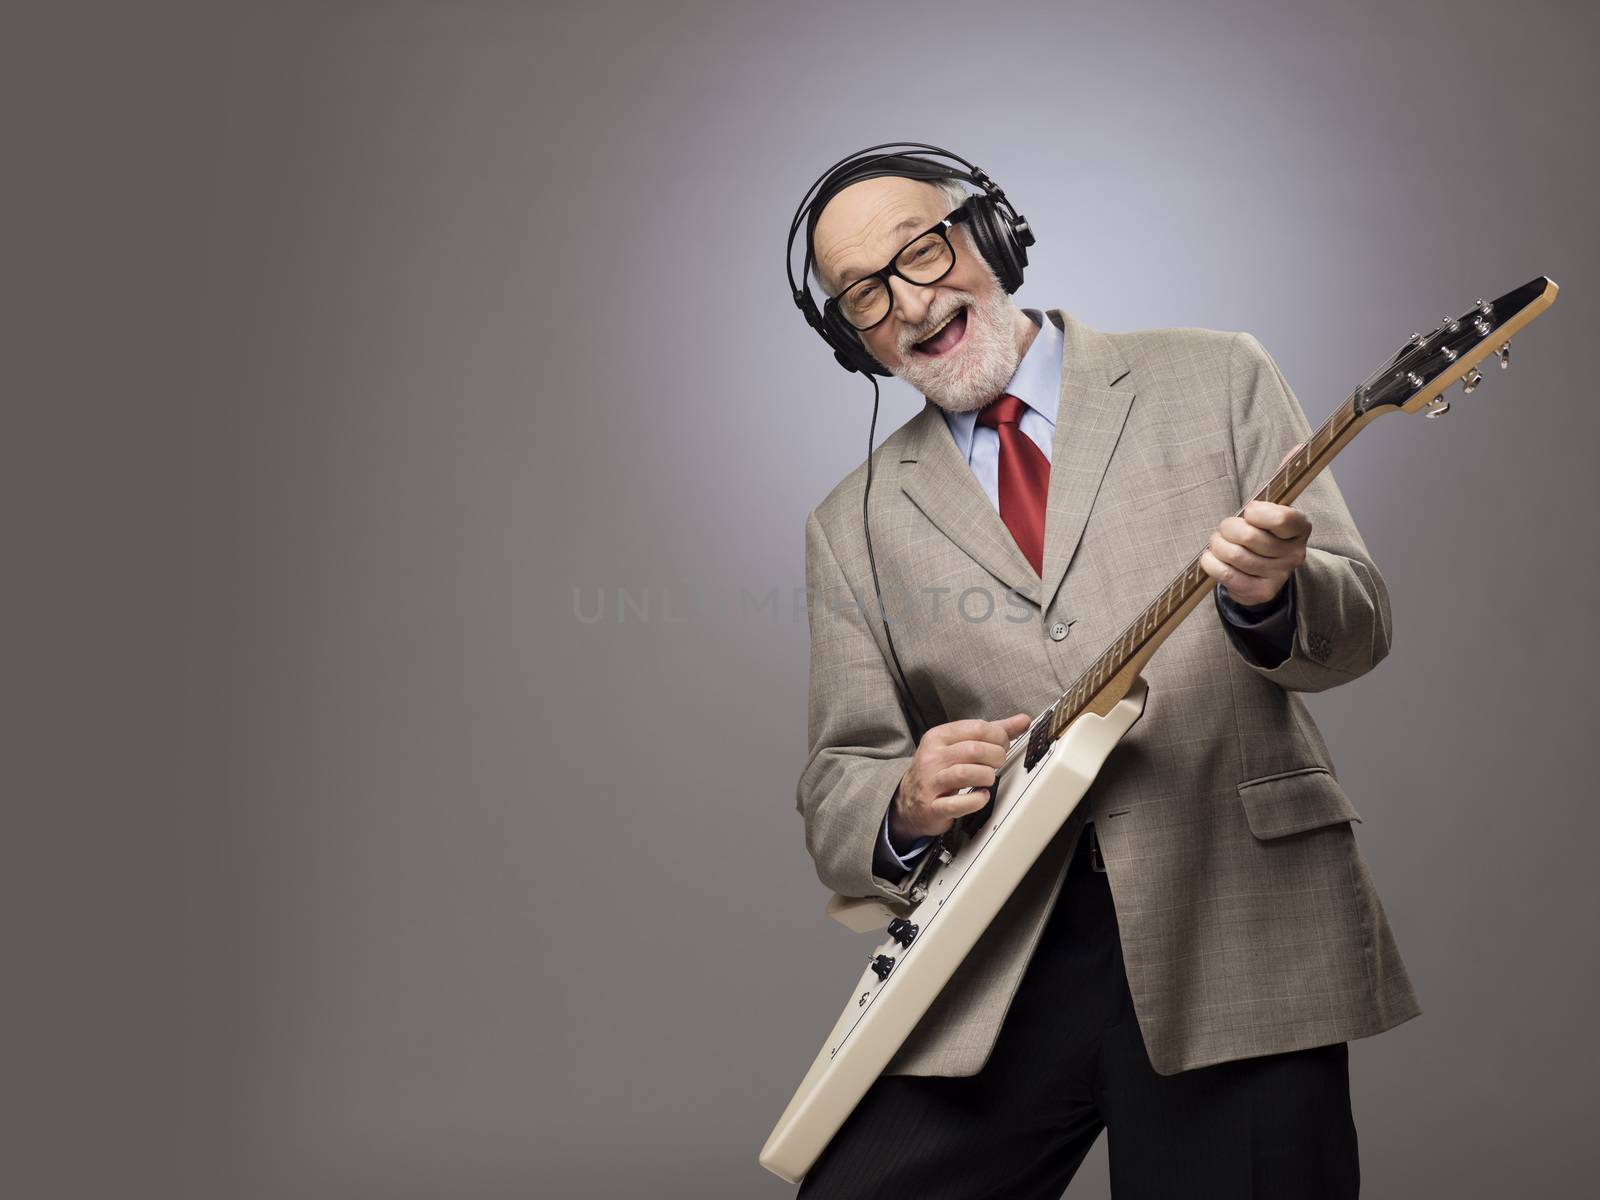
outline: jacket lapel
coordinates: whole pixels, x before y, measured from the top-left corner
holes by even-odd
[[[927,401],[922,412],[913,420],[900,462],[901,489],[952,542],[1004,584],[1035,604],[1039,603],[1039,579],[956,446],[940,409]]]
[[[1053,440],[1044,537],[1044,568],[1039,602],[1042,611],[1051,605],[1076,551],[1135,394],[1125,377],[1130,369],[1110,339],[1055,308],[1045,313],[1064,333],[1062,382]]]
[[[952,542],[1007,586],[1043,610],[1052,602],[1074,555],[1135,393],[1130,388],[1113,386],[1129,372],[1125,361],[1108,339],[1057,308],[1045,312],[1064,334],[1062,378],[1053,443],[1046,511],[1044,576],[1036,575],[957,448],[939,408],[929,401],[911,423],[900,463],[901,489]]]

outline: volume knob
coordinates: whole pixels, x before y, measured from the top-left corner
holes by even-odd
[[[909,946],[917,934],[919,927],[904,918],[897,917],[890,922],[887,929],[888,935],[902,946]]]
[[[893,967],[895,960],[892,956],[879,954],[869,960],[870,967],[880,980],[886,979]]]

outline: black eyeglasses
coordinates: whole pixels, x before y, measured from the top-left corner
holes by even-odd
[[[889,279],[894,274],[917,286],[931,284],[944,277],[955,264],[955,252],[947,233],[952,227],[969,219],[968,205],[964,203],[936,224],[909,240],[885,267],[853,282],[837,296],[829,299],[825,306],[832,306],[856,331],[867,331],[887,318],[892,308]]]

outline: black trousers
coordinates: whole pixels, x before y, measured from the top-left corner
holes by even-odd
[[[1092,869],[1085,832],[988,1062],[971,1077],[880,1076],[800,1185],[801,1200],[912,1198],[919,1200],[1058,1200],[1101,1130],[1107,1130],[1112,1195],[1118,1200],[1345,1200],[1359,1194],[1357,1138],[1350,1107],[1347,1043],[1234,1061],[1164,1076],[1153,1071],[1132,1009],[1108,877]]]

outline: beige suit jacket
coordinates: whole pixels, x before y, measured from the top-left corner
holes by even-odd
[[[1137,1020],[1155,1069],[1162,1073],[1377,1034],[1421,1011],[1351,824],[1362,819],[1339,783],[1330,753],[1300,696],[1357,679],[1387,655],[1391,637],[1390,598],[1330,472],[1324,471],[1295,502],[1313,521],[1307,559],[1296,573],[1296,627],[1291,657],[1269,670],[1226,633],[1214,603],[1204,603],[1157,652],[1144,672],[1151,689],[1144,716],[1113,752],[1075,814],[1040,857],[886,1070],[888,1074],[969,1075],[984,1065],[1055,897],[1084,819],[1093,818],[1102,843]],[[939,410],[930,403],[875,450],[871,510],[874,550],[897,652],[929,722],[1040,712],[1204,546],[1220,519],[1237,511],[1311,427],[1276,366],[1253,336],[1189,328],[1104,334],[1052,309],[1047,315],[1064,333],[1063,369],[1047,504],[1043,578],[1033,572],[957,448]],[[873,875],[873,849],[890,800],[915,748],[883,637],[862,530],[863,464],[808,515],[805,544],[811,627],[809,757],[797,787],[807,846],[823,885],[842,895],[900,897],[905,886]]]

